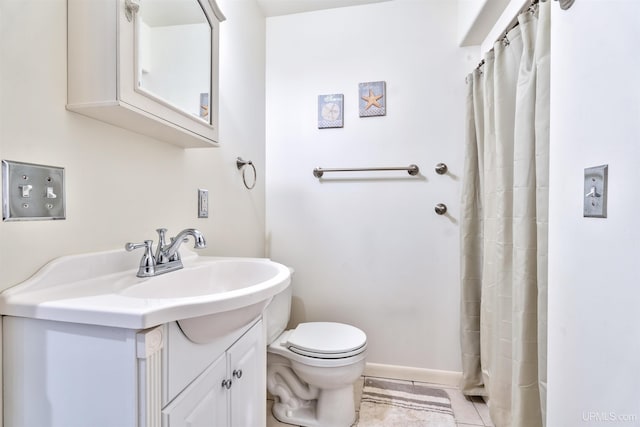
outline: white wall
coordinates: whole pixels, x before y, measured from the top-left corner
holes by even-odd
[[[0,290],[27,278],[46,262],[62,255],[123,247],[126,242],[155,238],[155,229],[164,225],[172,236],[184,227],[197,227],[203,231],[210,245],[205,253],[251,256],[261,256],[264,252],[264,109],[265,20],[255,2],[218,0],[228,20],[221,25],[220,96],[221,148],[184,150],[65,110],[66,96],[66,2],[62,0],[0,0],[0,158],[66,167],[67,220],[0,223]],[[259,169],[258,183],[252,192],[245,189],[235,165],[237,155],[253,160]],[[197,188],[210,189],[210,218],[197,220]]]
[[[638,53],[640,2],[633,0],[580,0],[568,11],[562,11],[554,3],[552,19],[551,152],[549,244],[549,361],[548,426],[574,426],[637,425],[640,421],[640,274],[638,267],[640,256],[640,229],[638,223],[640,168],[640,57]],[[582,217],[584,167],[609,164],[608,219]]]
[[[491,29],[508,5],[515,2],[517,0],[457,0],[458,10],[458,16],[457,20],[458,28],[458,42],[460,46],[468,46],[479,45],[485,38]],[[525,1],[531,0],[519,0],[523,5]],[[513,18],[513,12],[508,20]]]
[[[434,1],[397,0],[390,2],[272,18],[267,18],[267,228],[271,257],[294,268],[294,322],[318,320],[343,321],[360,327],[369,335],[369,362],[432,369],[459,371],[459,257],[458,212],[463,140],[465,74],[473,68],[477,53],[456,47],[456,3],[448,0]],[[383,117],[358,118],[358,82],[387,81],[387,115]],[[317,95],[344,93],[345,105],[344,129],[317,129]],[[329,175],[321,182],[312,175],[313,167],[353,167],[410,165],[419,164],[422,176],[412,179],[406,172]],[[436,216],[434,206],[441,201],[450,207],[450,216]],[[451,173],[442,177],[433,171],[437,162],[448,163]]]
[[[460,45],[467,45],[478,44],[478,41],[468,40],[470,35],[474,30],[476,21],[482,10],[487,4],[488,0],[458,0],[458,18],[457,16],[458,24],[458,41]]]

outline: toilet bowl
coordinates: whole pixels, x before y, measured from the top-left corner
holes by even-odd
[[[265,311],[268,341],[267,354],[267,389],[275,398],[272,412],[275,418],[281,422],[308,427],[350,427],[356,419],[353,385],[364,372],[366,360],[366,334],[354,326],[332,322],[319,322],[301,323],[295,329],[284,330],[289,318],[291,291],[290,287],[276,295]]]

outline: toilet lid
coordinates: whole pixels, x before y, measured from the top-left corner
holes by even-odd
[[[327,322],[311,322],[309,323],[301,323],[288,337],[286,346],[291,350],[298,353],[318,357],[344,357],[357,354],[356,350],[361,349],[366,343],[366,334],[361,330],[353,326],[339,323]]]

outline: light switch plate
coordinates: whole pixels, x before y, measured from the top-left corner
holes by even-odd
[[[208,197],[208,190],[204,189],[198,189],[198,218],[208,218],[208,213],[209,209],[208,206],[209,202]]]
[[[64,179],[64,168],[2,160],[3,194],[3,221],[46,220],[60,220],[66,218],[65,208]]]
[[[583,216],[588,217],[607,218],[607,190],[608,164],[584,169],[584,201]]]

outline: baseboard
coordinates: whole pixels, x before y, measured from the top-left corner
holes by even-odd
[[[462,377],[462,373],[455,371],[448,371],[420,368],[372,363],[367,363],[365,369],[364,375],[369,376],[394,379],[403,380],[425,382],[456,387],[458,386]]]

